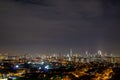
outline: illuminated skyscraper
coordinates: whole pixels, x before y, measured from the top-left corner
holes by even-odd
[[[74,56],[73,55],[73,52],[71,48],[70,50],[70,57]]]
[[[90,56],[88,55],[88,51],[86,51],[86,57]]]
[[[102,55],[102,51],[100,50],[98,50],[98,54],[101,55]]]

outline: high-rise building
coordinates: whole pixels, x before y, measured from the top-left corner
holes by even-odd
[[[73,55],[73,52],[71,48],[70,50],[70,57],[74,56]]]
[[[98,55],[101,56],[102,56],[102,51],[100,50],[98,50]]]

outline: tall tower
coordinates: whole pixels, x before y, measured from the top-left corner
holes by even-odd
[[[71,48],[70,50],[70,57],[74,56],[73,55],[73,52]]]
[[[90,56],[88,55],[88,51],[86,51],[86,57]]]
[[[98,55],[101,56],[102,56],[102,51],[100,50],[98,50]]]

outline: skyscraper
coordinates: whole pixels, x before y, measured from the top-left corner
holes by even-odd
[[[73,55],[73,52],[71,48],[70,50],[70,57],[74,56]]]

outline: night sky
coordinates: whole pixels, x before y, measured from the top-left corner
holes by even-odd
[[[41,53],[46,53],[50,51],[52,53],[62,52],[66,52],[71,48],[75,51],[93,51],[102,50],[106,52],[109,52],[116,55],[120,55],[120,0],[0,0],[0,53],[4,53],[7,52],[11,54],[24,53],[34,53],[32,52],[38,53],[43,52]]]

